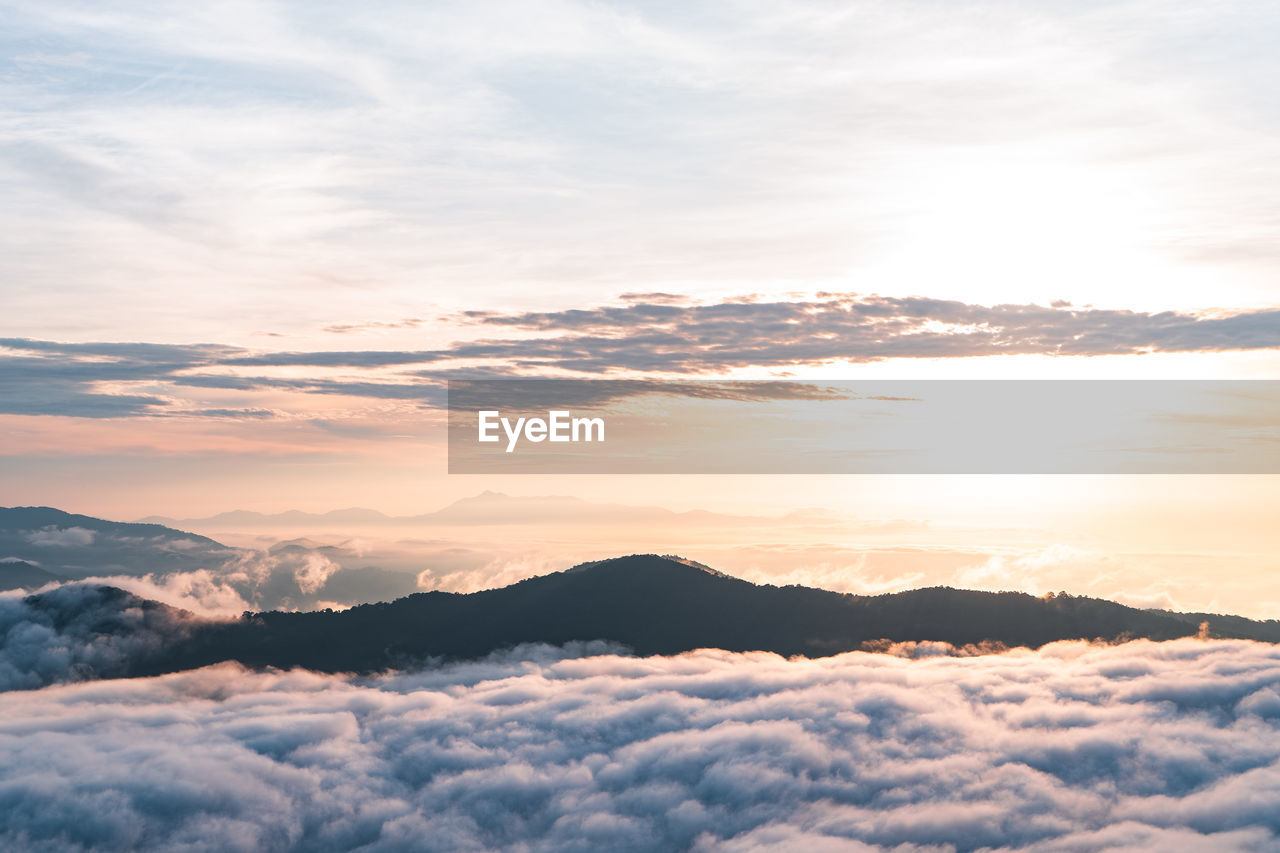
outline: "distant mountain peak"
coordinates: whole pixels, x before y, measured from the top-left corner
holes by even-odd
[[[14,557],[0,558],[0,590],[33,590],[50,583],[61,582],[65,579],[42,568],[35,560],[24,560]]]
[[[658,567],[669,567],[674,564],[689,568],[720,578],[731,578],[731,576],[692,559],[670,554],[632,554],[623,556],[581,563],[566,570],[567,573],[579,573],[603,568],[637,572],[642,572]]]

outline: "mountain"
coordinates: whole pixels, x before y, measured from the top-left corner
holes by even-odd
[[[486,491],[476,495],[460,499],[432,512],[406,516],[389,516],[372,509],[352,508],[320,513],[311,513],[294,510],[271,514],[242,510],[234,510],[207,517],[177,520],[158,516],[146,517],[143,522],[204,528],[313,526],[318,527],[395,525],[406,526],[536,525],[571,517],[579,523],[613,524],[623,522],[650,524],[716,524],[724,526],[749,526],[776,520],[753,516],[721,514],[702,510],[678,512],[656,506],[598,503],[571,496],[513,496],[498,492]],[[831,518],[813,510],[787,516],[791,522],[832,523]]]
[[[320,513],[311,513],[295,510],[272,514],[243,510],[233,510],[202,518],[178,520],[161,516],[153,516],[141,519],[139,523],[152,523],[170,526],[177,524],[200,526],[215,526],[226,525],[251,527],[256,526],[293,526],[307,524],[332,525],[376,525],[396,520],[376,510],[361,508],[349,508]]]
[[[31,563],[14,558],[0,559],[0,590],[34,590],[46,584],[66,580]]]
[[[325,602],[350,603],[393,599],[417,590],[416,573],[365,565],[358,553],[301,539],[278,542],[264,551],[229,547],[207,537],[153,523],[122,523],[69,513],[48,507],[0,508],[0,589],[35,589],[51,581],[119,576],[166,578],[203,569],[208,573],[201,582],[223,583],[255,608],[310,608]]]
[[[1038,597],[1020,593],[931,588],[878,596],[857,596],[804,587],[756,585],[677,558],[636,554],[592,563],[500,588],[468,594],[422,592],[392,602],[362,605],[343,611],[256,613],[225,623],[205,623],[162,647],[135,668],[139,674],[154,674],[234,660],[253,667],[300,667],[329,672],[371,672],[436,659],[470,659],[519,644],[603,640],[621,643],[641,655],[677,653],[700,648],[771,651],[784,655],[822,656],[903,641],[945,641],[955,645],[1038,646],[1058,640],[1148,638],[1161,640],[1198,634],[1205,620],[1211,635],[1280,641],[1280,624],[1211,615],[1199,621],[1183,616],[1137,609],[1102,600],[1065,595]]]
[[[231,557],[235,552],[210,538],[154,524],[114,522],[46,507],[0,507],[0,559],[10,558],[36,565],[46,571],[69,578],[124,574],[137,576],[153,573],[191,570],[219,565]]]
[[[1152,609],[1147,612],[1169,617],[1198,626],[1205,623],[1210,625],[1215,636],[1227,636],[1235,638],[1256,640],[1264,642],[1280,642],[1275,620],[1260,621],[1232,615],[1195,612],[1187,613]]]

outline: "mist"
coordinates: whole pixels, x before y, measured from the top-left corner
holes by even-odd
[[[250,672],[231,664],[156,678],[65,685],[0,694],[0,838],[9,846],[40,849],[233,850],[898,850],[1274,850],[1280,823],[1274,804],[1280,783],[1280,648],[1248,642],[1181,640],[1102,646],[1073,642],[979,657],[954,656],[937,644],[884,654],[852,653],[814,661],[706,650],[672,657],[634,658],[597,644],[561,649],[526,647],[477,662],[362,678],[291,672]]]

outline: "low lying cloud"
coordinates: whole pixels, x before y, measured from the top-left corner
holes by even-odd
[[[85,581],[118,587],[145,598],[214,618],[237,616],[245,610],[296,610],[394,599],[415,591],[417,571],[384,569],[368,564],[357,549],[320,545],[309,540],[290,540],[259,547],[234,548],[197,535],[162,528],[125,524],[69,515],[57,524],[24,521],[24,514],[48,515],[56,510],[14,508],[0,522],[0,563],[25,561],[48,572],[15,584],[31,591],[49,580]]]
[[[422,591],[443,591],[467,594],[487,589],[504,587],[531,578],[549,574],[564,569],[563,560],[559,555],[543,553],[496,557],[477,567],[468,565],[464,562],[453,567],[439,565],[419,572],[416,577],[417,588]]]
[[[30,544],[43,547],[81,547],[91,545],[95,537],[94,531],[75,526],[60,528],[55,525],[48,525],[42,528],[30,532],[26,537]]]
[[[0,840],[15,847],[254,850],[696,850],[700,851],[1275,850],[1280,836],[1280,648],[1244,642],[1186,640],[1105,647],[1076,642],[975,657],[854,653],[813,661],[707,651],[666,658],[628,658],[597,646],[558,650],[535,646],[473,663],[360,679],[293,673],[249,673],[231,664],[159,678],[72,685],[0,695]]]
[[[0,690],[34,689],[50,684],[126,676],[134,671],[134,667],[187,633],[197,620],[189,613],[160,605],[115,587],[78,583],[51,587],[35,598],[11,592],[0,593]]]
[[[330,578],[342,568],[328,556],[308,547],[286,543],[282,543],[265,550],[243,551],[219,570],[223,580],[255,601],[271,602],[269,606],[300,607],[307,603],[307,599],[322,589]]]
[[[198,617],[206,619],[220,619],[237,617],[247,610],[253,609],[252,604],[229,580],[227,576],[209,569],[138,577],[119,575],[87,578],[83,583],[109,586],[124,590],[136,596],[190,612]]]

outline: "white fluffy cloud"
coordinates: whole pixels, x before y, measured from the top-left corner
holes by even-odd
[[[75,684],[0,695],[0,842],[11,848],[249,850],[902,850],[1275,850],[1280,833],[1280,648],[1245,642],[1187,640],[1102,647],[1075,642],[981,657],[849,654],[813,661],[707,651],[666,658],[628,658],[597,646],[560,650],[529,648],[484,661],[358,680],[299,672],[251,673],[231,665],[157,678]]]
[[[30,532],[26,538],[33,545],[44,547],[59,547],[66,546],[83,547],[93,543],[95,536],[93,531],[75,526],[64,528],[59,528],[55,525],[48,525],[40,529]]]

